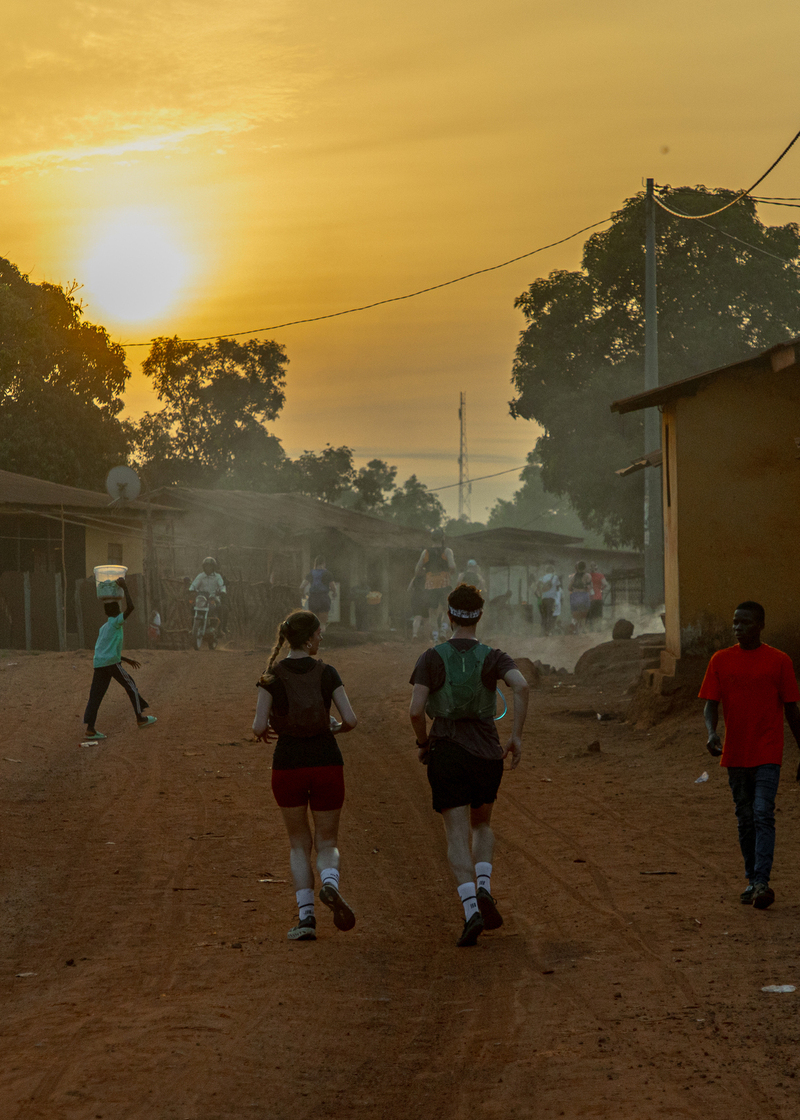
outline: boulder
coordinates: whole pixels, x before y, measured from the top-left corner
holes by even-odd
[[[634,625],[629,621],[625,619],[618,619],[615,623],[612,632],[612,639],[617,640],[628,640],[633,637],[634,629]]]

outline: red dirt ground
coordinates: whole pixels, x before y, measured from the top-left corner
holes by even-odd
[[[599,692],[566,679],[533,692],[522,765],[504,780],[495,816],[498,841],[493,884],[506,924],[468,951],[455,948],[463,918],[407,720],[408,676],[420,647],[398,642],[330,651],[361,721],[343,742],[348,790],[341,836],[343,892],[359,915],[354,931],[339,934],[321,906],[317,943],[287,942],[295,911],[283,827],[270,795],[270,752],[249,731],[263,652],[144,652],[137,679],[160,722],[140,733],[122,691],[112,684],[98,723],[110,736],[102,745],[81,746],[81,716],[91,674],[89,653],[5,654],[0,660],[3,702],[2,1047],[0,1114],[6,1120],[304,1120],[315,1117],[463,1120],[580,1118],[738,1120],[745,1117],[795,1119],[798,1115],[798,994],[763,994],[765,984],[798,984],[800,802],[791,744],[779,802],[774,908],[760,913],[738,903],[742,882],[731,799],[723,774],[706,754],[699,703],[647,731],[594,713],[624,714],[626,679]]]

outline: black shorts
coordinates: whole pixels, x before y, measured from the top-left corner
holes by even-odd
[[[425,589],[423,593],[426,609],[446,608],[448,596],[450,592],[448,588],[443,588],[439,589]]]
[[[326,592],[310,591],[308,597],[308,608],[312,613],[329,612],[331,608],[331,600],[330,595]]]
[[[428,757],[427,774],[432,792],[433,809],[437,812],[465,805],[475,808],[496,800],[503,773],[503,759],[481,759],[451,740],[437,739],[431,747]]]

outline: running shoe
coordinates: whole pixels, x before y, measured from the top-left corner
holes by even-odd
[[[352,929],[356,921],[353,911],[340,894],[337,888],[330,883],[325,883],[319,893],[319,900],[333,912],[334,922],[337,929],[344,931]]]
[[[481,916],[486,930],[493,930],[499,928],[503,925],[503,919],[496,907],[496,901],[485,888],[478,888],[477,893],[477,900]]]
[[[316,940],[316,921],[314,916],[310,916],[299,921],[297,925],[288,931],[287,938],[291,940],[295,940],[312,941]]]
[[[774,890],[766,883],[762,882],[757,882],[754,887],[753,894],[753,907],[759,909],[766,909],[774,902],[775,898]]]
[[[138,724],[139,729],[142,729],[151,726],[157,722],[157,717],[153,716],[147,716],[143,721],[139,721]]]
[[[84,740],[85,742],[94,741],[98,741],[106,739],[106,735],[103,733],[97,731],[92,734],[86,734]]]
[[[465,947],[474,946],[477,942],[478,938],[484,929],[484,920],[479,910],[468,919],[465,923],[461,934],[457,941],[457,947]]]
[[[750,883],[740,895],[740,900],[742,904],[749,905],[753,903],[753,897],[755,889],[755,883]]]

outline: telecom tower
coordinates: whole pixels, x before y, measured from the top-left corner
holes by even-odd
[[[461,391],[459,409],[460,431],[460,445],[458,461],[459,469],[459,491],[458,514],[460,520],[464,514],[471,519],[471,484],[469,480],[469,470],[466,425],[466,393]]]

